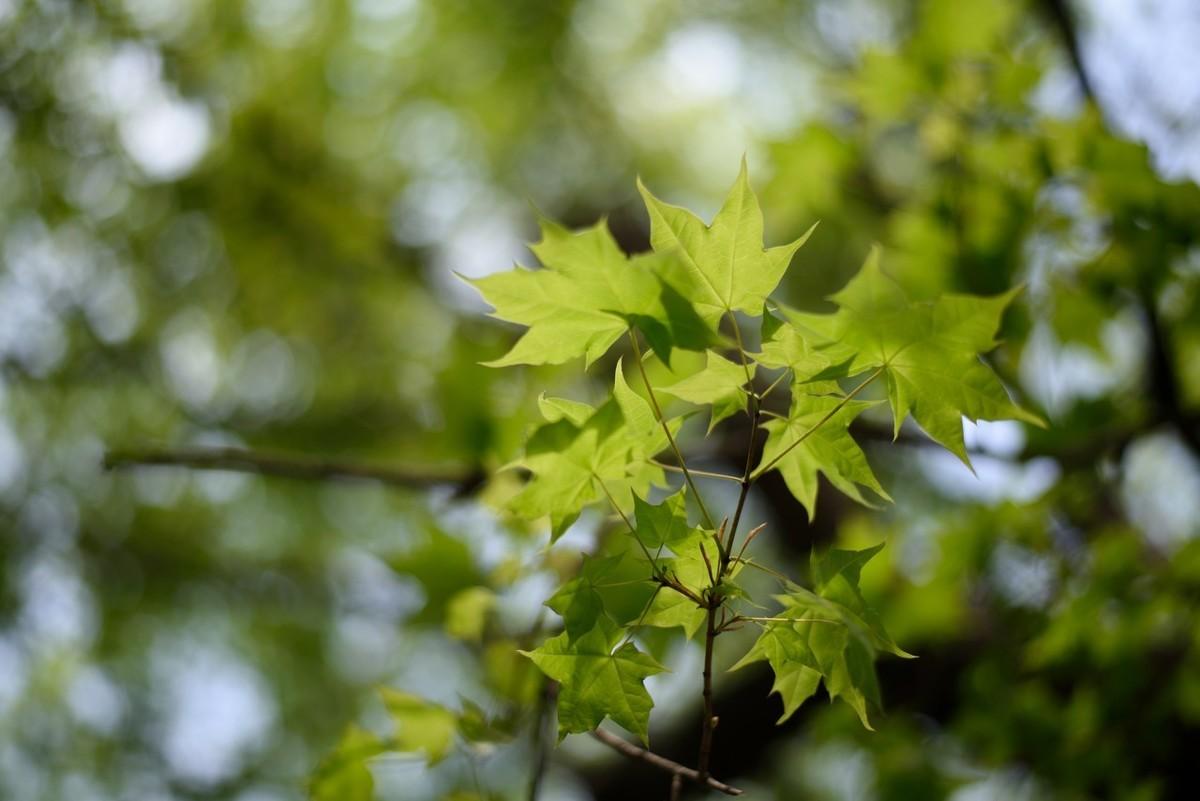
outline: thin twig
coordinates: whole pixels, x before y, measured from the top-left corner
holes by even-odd
[[[216,470],[240,472],[303,480],[360,480],[373,481],[392,486],[422,488],[439,485],[458,485],[460,493],[468,492],[482,483],[483,473],[478,468],[414,467],[398,468],[319,460],[299,455],[255,451],[231,447],[129,450],[112,450],[104,456],[104,469],[116,470],[148,466],[175,466],[201,470]]]
[[[763,523],[750,531],[746,539],[745,539],[736,559],[740,560],[743,556],[747,548],[754,538],[766,528],[767,523]]]
[[[600,485],[604,493],[625,524],[628,528],[632,536],[639,546],[650,563],[655,574],[659,573],[657,562],[649,552],[639,536],[636,529],[633,524],[625,513],[619,506],[603,480],[593,471],[592,476]]]
[[[739,563],[749,567],[757,569],[771,575],[786,585],[792,583],[792,579],[780,572],[774,569],[750,559],[742,557],[740,555],[731,561],[735,563]]]
[[[687,468],[691,475],[735,482],[740,482],[740,477],[729,474],[701,470],[694,468]],[[650,463],[656,466],[669,471],[681,473],[686,472],[683,468],[651,459]]]
[[[690,471],[664,417],[656,396],[645,369],[642,353],[636,334],[631,327],[629,334],[638,368],[647,391],[654,413],[660,424],[674,453],[686,481],[694,497],[707,526],[713,529],[714,523],[694,482]]]
[[[778,377],[764,390],[759,395],[760,401],[766,399],[774,390],[792,371],[790,367],[784,369]]]
[[[549,763],[552,738],[547,736],[553,717],[551,713],[555,705],[558,692],[558,683],[547,678],[538,702],[534,721],[533,742],[534,760],[529,784],[528,801],[537,801],[545,773]]]
[[[746,621],[762,623],[817,623],[838,624],[841,622],[835,620],[815,618],[766,617],[739,615],[734,618],[734,622],[739,621]]]
[[[703,674],[703,719],[702,736],[698,761],[698,780],[705,781],[709,778],[709,764],[711,756],[713,734],[716,724],[716,718],[714,713],[712,685],[712,665],[715,639],[717,635],[716,626],[716,606],[710,603],[707,611],[706,622],[705,651]]]
[[[710,788],[731,796],[738,796],[743,794],[742,790],[714,779],[710,776],[704,779],[700,778],[699,772],[633,744],[603,729],[597,729],[591,732],[594,738],[631,758],[640,760],[669,773],[687,780],[705,784]]]

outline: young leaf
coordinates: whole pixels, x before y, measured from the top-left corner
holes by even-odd
[[[873,547],[857,551],[833,549],[820,556],[814,550],[810,561],[812,577],[818,596],[838,604],[835,608],[843,621],[861,636],[868,640],[875,649],[886,651],[902,658],[916,658],[898,646],[886,631],[876,612],[868,606],[859,589],[860,569],[883,548],[883,542]]]
[[[754,356],[757,363],[769,369],[787,368],[791,370],[793,383],[801,383],[844,376],[848,365],[844,362],[853,356],[853,352],[839,354],[819,337],[806,337],[801,330],[764,309],[760,352]],[[840,355],[843,361],[840,365],[835,359]]]
[[[570,232],[553,222],[542,220],[542,241],[530,247],[544,266],[539,270],[516,269],[469,281],[495,309],[493,316],[530,327],[506,355],[486,364],[497,367],[518,364],[558,364],[584,355],[589,366],[629,329],[629,316],[664,318],[659,298],[661,284],[645,262],[628,258],[617,245],[604,221],[580,232]]]
[[[651,245],[656,252],[674,254],[678,258],[664,265],[666,280],[694,305],[700,316],[715,330],[722,315],[732,310],[758,316],[766,298],[777,286],[797,249],[804,244],[813,229],[788,245],[763,249],[763,218],[757,199],[749,185],[744,159],[740,171],[723,205],[709,226],[689,211],[660,201],[639,180],[638,187],[644,199],[651,220]]]
[[[768,432],[761,463],[755,475],[761,474],[768,465],[779,470],[792,493],[805,508],[811,521],[815,512],[819,472],[824,474],[836,488],[860,503],[871,506],[858,487],[866,487],[885,500],[891,500],[874,475],[864,454],[847,429],[856,416],[874,403],[846,399],[833,395],[806,395],[798,385],[794,391],[790,412],[786,420],[771,419],[763,426]]]
[[[745,408],[747,403],[747,376],[745,367],[727,359],[709,350],[706,354],[706,366],[698,372],[674,384],[659,390],[686,401],[700,405],[711,405],[712,410],[708,429],[709,433],[722,420]],[[755,367],[751,365],[749,375],[753,378]]]
[[[624,553],[609,557],[587,557],[577,576],[564,584],[547,600],[546,605],[562,616],[568,642],[572,642],[593,629],[604,612],[604,603],[598,587],[623,559]]]
[[[821,679],[820,671],[804,664],[805,656],[804,652],[792,653],[797,650],[791,630],[783,626],[771,625],[764,630],[749,652],[729,670],[735,670],[758,661],[768,661],[776,677],[771,692],[780,695],[784,708],[783,713],[776,723],[781,724],[791,717],[803,702],[815,694]]]
[[[691,534],[687,521],[685,488],[682,488],[655,506],[635,496],[634,500],[636,520],[636,535],[648,549],[652,550],[664,546],[674,549],[676,545],[685,541]]]
[[[647,403],[626,385],[618,365],[614,388],[614,398],[594,410],[585,404],[544,399],[543,413],[555,420],[536,429],[527,442],[524,456],[508,466],[527,468],[534,477],[510,502],[511,511],[528,519],[550,516],[552,539],[557,539],[576,518],[584,507],[611,494],[622,510],[630,509],[632,493],[646,494],[651,484],[663,484],[662,470],[647,461],[667,445],[666,436]]]
[[[995,373],[978,357],[996,346],[995,337],[1004,310],[1016,294],[1016,290],[993,297],[948,294],[930,302],[912,303],[900,286],[881,270],[879,250],[875,247],[857,276],[831,298],[840,308],[834,315],[791,314],[789,319],[835,346],[855,351],[848,369],[851,375],[877,368],[884,369],[896,435],[909,413],[928,434],[970,466],[963,439],[962,417],[972,420],[1014,419],[1044,426],[1043,420],[1013,403]]]
[[[606,716],[647,743],[648,739],[648,721],[653,702],[643,684],[645,678],[667,670],[649,655],[638,650],[630,641],[613,650],[623,636],[623,630],[602,616],[594,629],[571,643],[565,633],[549,639],[534,651],[520,653],[530,658],[546,675],[560,684],[558,703],[559,739],[567,734],[594,730]]]
[[[754,646],[733,669],[761,660],[769,661],[776,676],[774,691],[780,694],[784,702],[784,720],[815,691],[814,672],[822,679],[831,697],[843,699],[855,710],[864,726],[871,729],[871,716],[880,707],[878,687],[873,666],[875,648],[884,649],[903,657],[911,657],[891,640],[875,613],[867,607],[858,588],[860,569],[882,546],[860,551],[833,550],[821,557],[814,556],[812,566],[817,593],[793,585],[791,592],[775,597],[782,607],[774,620],[770,621]]]

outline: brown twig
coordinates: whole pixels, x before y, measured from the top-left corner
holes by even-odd
[[[743,794],[742,790],[714,779],[711,776],[701,779],[699,772],[633,744],[603,729],[596,729],[590,733],[594,738],[627,756],[647,763],[671,774],[675,777],[707,785],[710,788],[731,796],[738,796]]]

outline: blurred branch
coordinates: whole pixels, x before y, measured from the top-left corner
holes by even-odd
[[[594,738],[631,758],[641,760],[673,775],[673,794],[675,780],[681,778],[700,783],[700,776],[697,771],[635,745],[602,729],[595,729],[591,733]],[[731,796],[740,796],[744,791],[723,783],[709,776],[702,781],[710,788]]]
[[[372,481],[395,487],[426,488],[437,486],[454,486],[458,496],[470,494],[482,484],[485,476],[480,468],[414,467],[388,467],[319,460],[301,456],[248,450],[230,447],[202,448],[127,450],[112,450],[105,455],[104,466],[108,471],[151,466],[174,466],[200,470],[217,470],[249,473],[300,480],[347,480]]]
[[[547,679],[540,695],[534,721],[532,744],[534,758],[529,787],[528,801],[537,801],[549,761],[553,734],[547,731],[553,724],[553,714],[558,692],[558,683]]]
[[[1096,102],[1094,89],[1082,57],[1075,17],[1069,0],[1042,0],[1042,6],[1050,21],[1061,39],[1083,94],[1089,101]]]

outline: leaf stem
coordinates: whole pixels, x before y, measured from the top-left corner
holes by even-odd
[[[785,378],[791,374],[792,370],[790,367],[784,369],[780,374],[763,392],[759,393],[759,397],[760,401],[765,399],[769,395],[770,395]]]
[[[599,484],[610,503],[620,516],[629,530],[633,538],[637,543],[650,563],[656,576],[659,574],[659,569],[656,561],[638,535],[636,529],[629,518],[619,506],[602,478],[593,471],[592,476]]]
[[[753,480],[769,471],[785,456],[792,450],[801,444],[811,435],[827,422],[843,408],[867,386],[883,373],[884,367],[880,366],[869,376],[854,388],[832,409],[815,424],[807,430],[795,441],[774,457],[770,462],[756,470]]]
[[[629,334],[639,371],[651,402],[654,413],[660,424],[675,455],[685,479],[695,498],[703,518],[708,528],[715,528],[714,523],[695,484],[690,471],[664,417],[660,406],[643,364],[643,356],[635,331],[630,327]]]
[[[740,563],[748,567],[754,568],[771,575],[786,585],[791,584],[793,580],[784,574],[774,569],[750,559],[739,556],[730,561],[736,563]]]
[[[739,615],[734,618],[734,622],[739,621],[748,621],[762,623],[818,623],[837,624],[840,622],[834,620],[814,618],[764,617]]]
[[[695,476],[724,480],[734,482],[740,482],[741,478],[735,475],[701,470],[694,468],[689,468],[690,473]],[[682,468],[676,465],[667,464],[651,458],[650,463],[656,466],[669,471],[681,473],[685,472]]]

